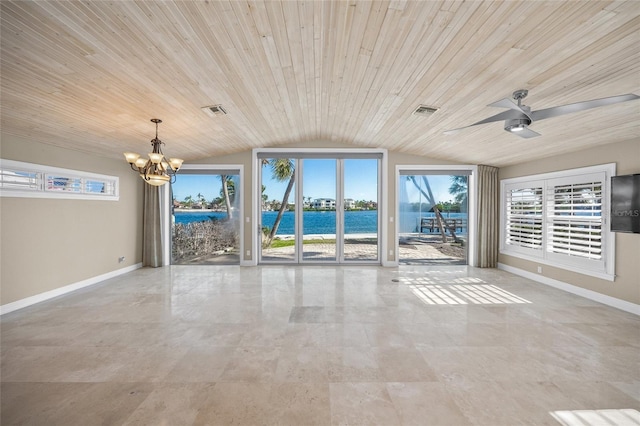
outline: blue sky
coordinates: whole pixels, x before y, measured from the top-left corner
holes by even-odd
[[[428,175],[428,181],[435,199],[438,202],[454,201],[454,196],[449,193],[449,189],[451,185],[451,177],[448,175]],[[420,202],[418,201],[427,202],[412,182],[404,180],[405,176],[401,176],[401,182],[406,184],[407,196],[409,202]],[[421,183],[420,178],[417,183]]]
[[[366,160],[346,159],[345,164],[345,198],[368,201],[377,199],[376,174],[376,160]],[[315,160],[306,159],[304,165],[304,185],[303,196],[314,198],[335,198],[336,172],[336,160]],[[182,202],[189,194],[196,200],[198,192],[202,194],[208,202],[220,195],[221,183],[219,175],[187,175],[178,173],[176,182],[173,186],[173,192],[176,199]],[[437,201],[446,201],[454,199],[447,191],[451,183],[449,176],[441,175],[435,175],[428,178]],[[272,179],[270,169],[266,166],[263,170],[263,182],[267,188],[265,192],[270,200],[276,199],[280,200],[286,188],[287,182],[278,182]],[[410,199],[417,201],[418,193],[412,184],[407,186],[407,192]]]
[[[187,196],[191,195],[195,201],[197,199],[197,194],[201,193],[205,198],[209,202],[220,196],[221,184],[220,175],[208,175],[182,174],[178,173],[175,184],[172,184],[173,196],[179,201],[183,201]]]

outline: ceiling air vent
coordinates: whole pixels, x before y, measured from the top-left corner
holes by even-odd
[[[413,113],[414,115],[429,116],[436,112],[439,109],[437,108],[424,105],[421,105],[417,107],[417,108]]]
[[[204,112],[213,117],[214,116],[226,115],[227,113],[225,109],[219,104],[217,105],[208,106],[200,108],[204,111]]]

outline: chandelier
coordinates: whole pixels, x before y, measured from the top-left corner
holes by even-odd
[[[152,152],[148,154],[149,159],[140,158],[140,154],[128,152],[124,153],[126,160],[130,165],[133,170],[139,173],[141,178],[147,183],[154,186],[161,186],[168,182],[175,183],[175,177],[177,172],[183,163],[182,159],[175,158],[165,159],[161,146],[164,143],[158,139],[158,124],[163,121],[155,118],[150,121],[156,124],[156,137],[150,141],[153,148]]]

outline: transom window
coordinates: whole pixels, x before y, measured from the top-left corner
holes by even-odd
[[[84,199],[89,200],[119,200],[119,177],[103,175],[86,172],[2,159],[0,163],[0,196],[7,197],[54,198]]]

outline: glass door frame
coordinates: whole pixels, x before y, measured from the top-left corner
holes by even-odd
[[[240,196],[238,201],[239,233],[240,266],[244,266],[248,265],[243,256],[244,250],[244,224],[242,220],[244,216],[244,165],[240,164],[186,164],[181,167],[181,171],[186,171],[190,174],[201,172],[203,174],[231,174],[239,176],[239,180]],[[171,210],[172,204],[171,193],[169,183],[160,187],[161,225],[161,234],[163,258],[163,265],[172,265],[171,253],[172,247]],[[180,172],[177,173],[176,179],[180,179]],[[248,222],[249,217],[245,218]]]
[[[341,251],[342,244],[339,231],[341,226],[341,209],[343,204],[341,196],[341,186],[340,160],[329,156],[326,158],[296,158],[296,176],[300,177],[297,182],[295,199],[296,203],[296,263],[301,264],[331,264],[340,263]],[[306,160],[324,160],[335,161],[335,186],[334,191],[335,197],[335,251],[335,255],[334,259],[321,259],[317,260],[311,259],[305,259],[304,246],[304,169]],[[298,206],[302,206],[301,210]]]
[[[395,212],[396,218],[400,218],[400,200],[399,187],[401,176],[414,171],[418,174],[442,174],[448,172],[452,175],[456,175],[456,171],[464,171],[469,173],[467,190],[468,202],[468,235],[467,258],[467,266],[475,266],[477,262],[476,238],[477,228],[477,166],[473,165],[396,165],[395,172]],[[399,265],[400,258],[399,253],[400,220],[396,220],[395,229],[395,241],[394,241],[396,257],[395,266]]]
[[[376,201],[377,205],[377,237],[376,239],[377,251],[375,259],[347,259],[345,256],[345,251],[347,244],[347,235],[345,235],[346,213],[344,207],[346,192],[345,190],[346,184],[345,178],[346,160],[372,160],[376,158],[364,157],[359,158],[353,157],[347,158],[341,158],[338,164],[340,182],[343,182],[339,189],[341,191],[339,195],[341,202],[341,220],[339,226],[340,243],[341,245],[339,253],[339,263],[346,264],[381,264],[383,258],[383,251],[381,242],[386,241],[386,227],[383,225],[387,222],[383,220],[383,212],[386,205],[386,196],[383,207],[383,194],[387,192],[383,190],[384,171],[387,167],[383,167],[383,159],[377,158],[376,171],[377,181]]]
[[[387,266],[383,254],[386,253],[388,231],[386,217],[386,209],[388,198],[384,189],[388,182],[387,173],[387,150],[381,149],[356,149],[290,148],[255,148],[252,153],[253,175],[253,221],[254,225],[252,235],[253,265],[264,264],[358,264]],[[262,216],[261,201],[262,169],[261,160],[267,158],[289,158],[296,161],[295,203],[296,207],[296,229],[295,260],[273,261],[266,261],[262,260],[261,237]],[[302,224],[303,204],[302,168],[297,159],[333,159],[337,160],[336,193],[336,245],[337,255],[335,261],[314,261],[302,259],[302,237]],[[344,220],[337,220],[344,217],[344,161],[338,161],[347,158],[378,158],[378,178],[377,189],[378,199],[377,260],[349,260],[344,258]],[[341,213],[338,217],[340,208]]]

